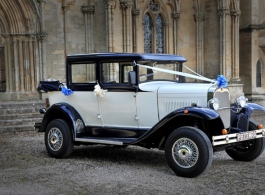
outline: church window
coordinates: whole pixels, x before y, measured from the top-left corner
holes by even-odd
[[[4,53],[4,47],[0,47],[0,92],[2,92],[6,91],[6,77],[5,72]]]
[[[147,53],[152,53],[152,23],[151,16],[147,13],[144,17],[144,52]]]
[[[144,23],[143,27],[144,35],[144,52],[147,53],[164,53],[164,21],[161,13],[160,12],[160,6],[158,1],[156,0],[150,0],[148,12],[144,15]]]
[[[156,18],[156,53],[164,53],[164,35],[163,20],[162,16],[159,14]]]
[[[262,72],[262,65],[260,61],[257,62],[256,71],[256,87],[261,87]]]

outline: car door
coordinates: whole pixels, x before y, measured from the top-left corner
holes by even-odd
[[[70,87],[74,92],[71,96],[63,97],[64,96],[62,93],[61,98],[74,107],[80,115],[85,123],[86,126],[93,127],[102,127],[102,122],[99,117],[99,110],[98,101],[97,97],[93,94],[94,87],[97,83],[96,82],[96,62],[82,62],[69,65],[69,71]]]
[[[132,62],[110,62],[105,62],[101,63],[102,71],[102,77],[100,85],[106,91],[104,97],[98,97],[99,107],[100,111],[100,115],[102,122],[104,128],[112,129],[114,128],[122,130],[124,132],[118,135],[125,136],[132,136],[138,133],[133,132],[138,129],[138,122],[137,117],[135,89],[133,86],[129,85],[127,77],[128,72],[133,69]]]

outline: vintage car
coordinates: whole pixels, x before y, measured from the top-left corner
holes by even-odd
[[[221,75],[215,80],[203,77],[185,66],[186,59],[182,56],[166,54],[110,53],[94,53],[90,54],[80,54],[68,55],[66,59],[66,84],[58,81],[46,81],[40,82],[39,89],[48,92],[50,108],[40,108],[40,113],[44,114],[42,122],[34,125],[39,132],[45,132],[45,145],[50,156],[57,158],[66,158],[72,153],[74,145],[104,144],[125,147],[131,145],[164,150],[166,159],[169,166],[178,176],[187,177],[195,177],[201,174],[209,168],[212,162],[213,152],[223,150],[233,159],[239,161],[252,161],[261,155],[264,149],[265,128],[250,119],[253,110],[265,111],[265,107],[252,103],[247,103],[247,99],[243,96],[236,98],[235,103],[230,104],[230,93],[226,86],[226,79]]]

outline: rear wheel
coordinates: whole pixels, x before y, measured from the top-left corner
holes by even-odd
[[[239,146],[236,146],[232,149],[226,150],[226,153],[233,159],[237,161],[251,161],[257,158],[261,155],[264,150],[265,144],[265,139],[263,138],[259,138],[257,139],[249,140],[241,143],[243,144]],[[249,125],[249,131],[257,129],[256,125],[254,123],[250,122]]]
[[[196,128],[192,127],[181,127],[172,132],[169,136],[166,142],[165,149],[165,153],[167,162],[170,168],[178,175],[184,177],[195,177],[201,174],[209,168],[212,162],[213,152],[212,146],[210,141],[208,137],[200,130]]]
[[[45,142],[46,148],[50,156],[57,158],[65,158],[69,156],[72,153],[73,149],[73,141],[71,131],[69,126],[67,122],[61,119],[56,119],[52,121],[48,124],[48,125],[45,132]]]

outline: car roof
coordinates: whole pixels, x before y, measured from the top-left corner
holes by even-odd
[[[69,54],[67,57],[67,61],[70,62],[90,61],[95,61],[100,60],[104,61],[105,60],[116,60],[120,61],[129,60],[139,60],[152,61],[165,62],[176,61],[181,62],[185,62],[187,61],[183,56],[170,54],[150,53],[85,53],[83,54]]]

